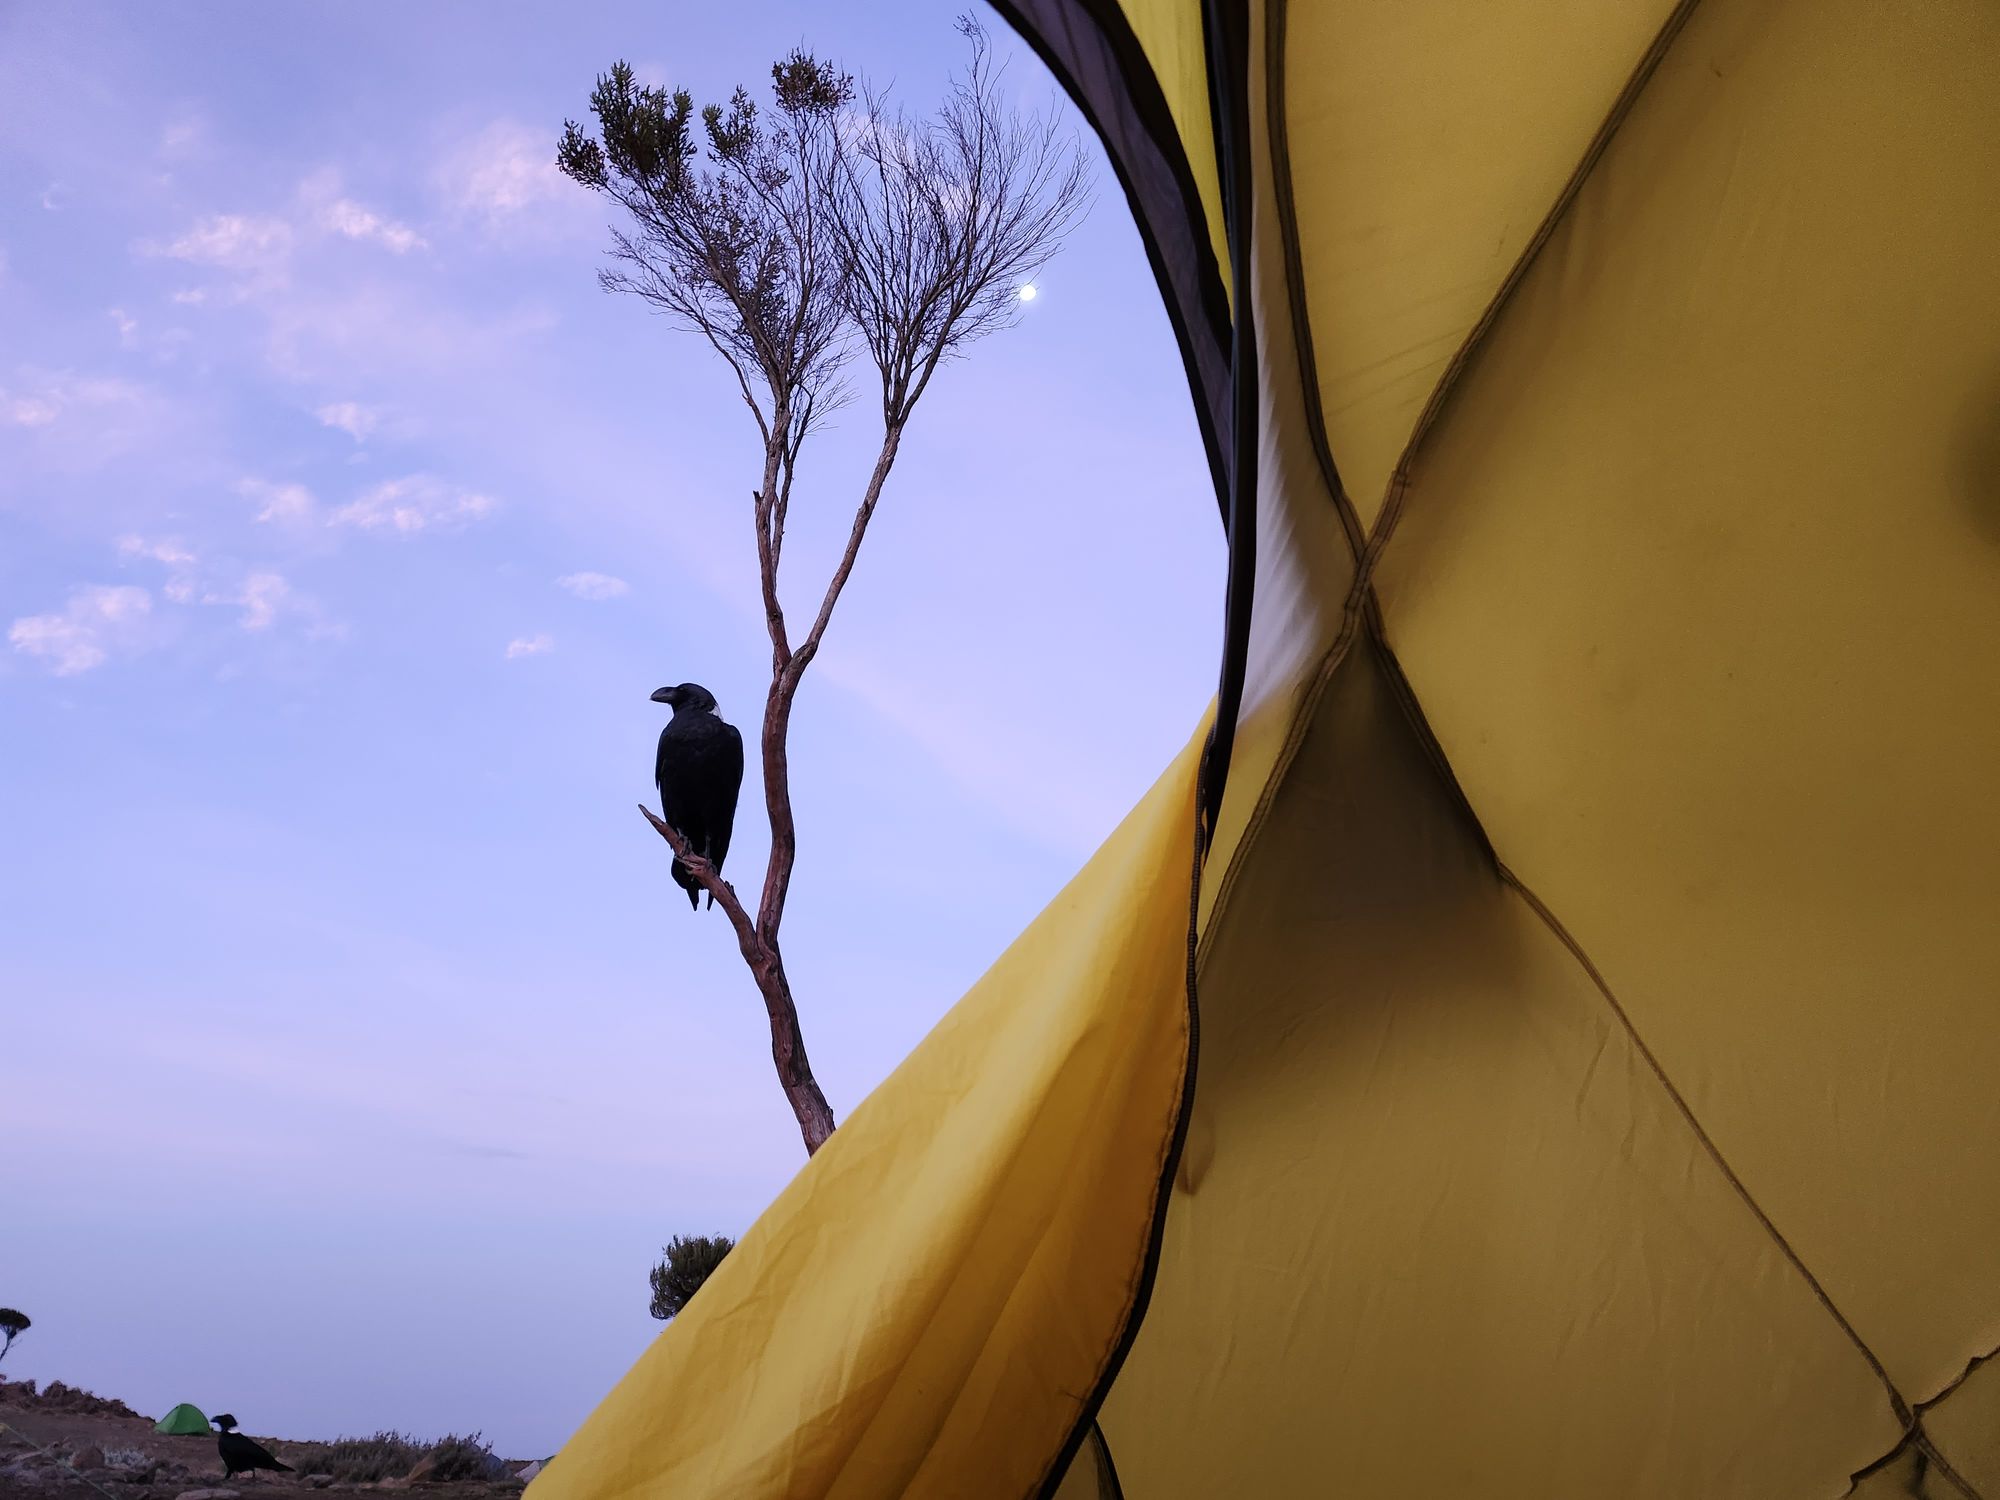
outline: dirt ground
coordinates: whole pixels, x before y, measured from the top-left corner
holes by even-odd
[[[6,1385],[0,1383],[0,1500],[180,1500],[185,1497],[287,1500],[297,1496],[369,1490],[412,1490],[451,1500],[517,1500],[523,1491],[519,1481],[467,1482],[439,1485],[392,1479],[365,1485],[327,1481],[325,1476],[261,1473],[225,1483],[215,1435],[164,1436],[153,1431],[153,1420],[139,1416],[54,1410],[12,1399]],[[321,1445],[252,1435],[277,1457],[298,1467]]]

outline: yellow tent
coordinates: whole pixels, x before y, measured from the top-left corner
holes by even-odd
[[[2000,1260],[2000,9],[1989,0],[1299,0],[1002,0],[1100,129],[1142,228],[1185,354],[1233,545],[1225,666],[1215,716],[1089,866],[805,1169],[537,1482],[534,1500],[676,1497],[1670,1497],[1999,1496]]]

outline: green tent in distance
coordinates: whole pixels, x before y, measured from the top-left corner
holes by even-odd
[[[191,1404],[183,1403],[176,1406],[155,1424],[155,1431],[162,1434],[177,1435],[206,1434],[210,1431],[210,1422],[201,1410]]]

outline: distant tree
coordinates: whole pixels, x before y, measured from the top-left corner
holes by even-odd
[[[1006,100],[988,38],[974,19],[959,19],[971,59],[932,114],[914,118],[831,64],[799,50],[772,66],[774,113],[765,113],[745,88],[701,110],[698,136],[691,94],[641,84],[624,61],[599,78],[590,98],[596,131],[568,121],[557,154],[562,171],[621,210],[602,286],[633,295],[700,337],[720,356],[756,426],[763,462],[751,499],[771,672],[761,730],[761,764],[771,844],[762,892],[753,918],[718,874],[648,810],[656,829],[727,914],[768,1012],[775,1069],[811,1154],[834,1129],[834,1117],[812,1073],[778,938],[798,848],[788,766],[788,735],[796,697],[849,577],[913,413],[941,365],[1017,316],[1021,290],[1086,212],[1090,186],[1083,152],[1058,109],[1024,116]],[[843,549],[802,636],[794,636],[779,590],[789,505],[804,443],[851,394],[841,376],[862,353],[874,365],[881,438]]]
[[[727,1236],[674,1236],[663,1249],[663,1259],[650,1273],[651,1298],[650,1313],[656,1319],[669,1320],[681,1312],[734,1246],[734,1241]]]
[[[0,1334],[4,1334],[4,1343],[0,1343],[0,1359],[4,1359],[5,1355],[17,1337],[32,1326],[31,1320],[24,1314],[12,1308],[0,1308]]]

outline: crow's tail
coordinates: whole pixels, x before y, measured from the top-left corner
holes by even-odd
[[[684,890],[689,897],[691,909],[699,911],[701,889],[700,882],[696,880],[683,863],[676,859],[672,862],[671,875],[674,882]]]

